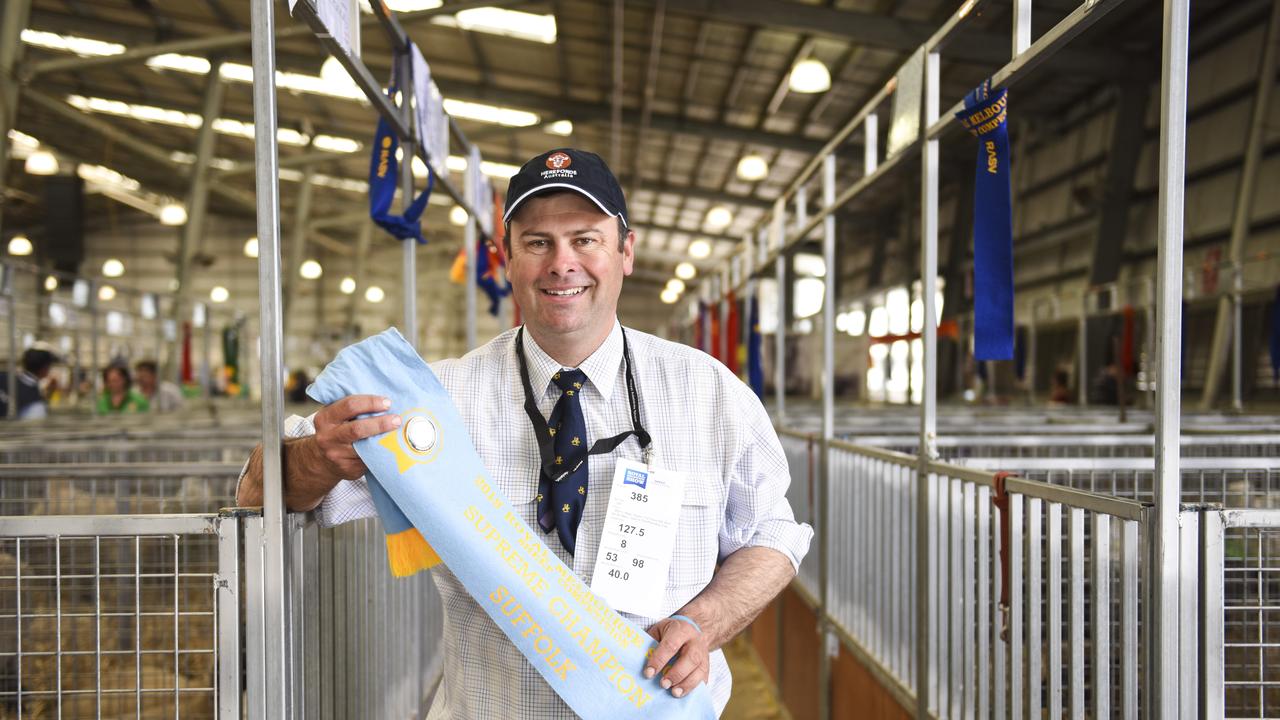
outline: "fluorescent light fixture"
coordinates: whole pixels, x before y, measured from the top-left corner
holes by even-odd
[[[67,313],[65,308],[61,303],[51,302],[48,308],[48,312],[50,321],[53,326],[58,327],[64,326],[67,320]]]
[[[224,286],[214,286],[210,293],[210,298],[213,302],[218,303],[226,302],[229,298],[229,291]]]
[[[322,134],[316,136],[312,141],[312,145],[315,149],[338,153],[353,153],[361,149],[361,143],[353,139]]]
[[[253,236],[246,240],[243,247],[243,253],[246,257],[256,259],[259,255],[259,242],[257,237]]]
[[[103,263],[101,270],[104,277],[115,278],[122,276],[125,272],[125,266],[121,260],[114,258],[110,258]]]
[[[674,292],[668,288],[663,290],[660,294],[661,301],[666,304],[673,304],[679,299],[679,294]]]
[[[45,278],[43,286],[46,291],[52,292],[58,288],[59,284],[58,280],[54,275],[49,275]]]
[[[482,160],[481,168],[483,174],[496,178],[505,180],[510,178],[519,171],[519,167],[513,165]],[[446,159],[446,168],[452,172],[465,173],[467,166],[467,159],[461,156],[451,155]]]
[[[104,186],[114,187],[136,192],[141,190],[141,184],[136,180],[104,166],[99,165],[79,164],[76,169],[79,177],[88,183]]]
[[[366,300],[371,303],[381,303],[385,297],[384,291],[378,286],[374,285],[366,289],[365,296]]]
[[[9,255],[18,256],[30,256],[33,252],[33,246],[30,240],[24,235],[16,235],[10,239],[7,247]]]
[[[8,138],[16,149],[20,148],[27,154],[36,150],[39,148],[39,141],[34,137],[15,129],[8,130]]]
[[[114,287],[110,285],[103,285],[99,287],[98,297],[100,301],[110,301],[116,297],[116,291]]]
[[[798,318],[807,318],[816,314],[822,309],[825,286],[824,281],[809,277],[801,277],[796,280],[794,288],[794,312]]]
[[[957,18],[964,18],[975,6],[978,0],[967,0],[957,12]]]
[[[431,21],[435,24],[458,27],[471,31],[482,32],[548,44],[556,43],[557,35],[555,16],[550,14],[538,14],[492,7],[478,7],[460,11],[452,16],[438,16]]]
[[[343,278],[342,279],[339,286],[340,292],[347,295],[353,294],[357,286],[354,278],[348,276]]]
[[[695,266],[688,262],[680,262],[675,269],[675,274],[679,279],[687,281],[695,277],[697,273]]]
[[[677,295],[683,293],[686,287],[684,282],[678,278],[672,278],[666,284],[665,289],[676,293]]]
[[[442,5],[442,0],[384,0],[386,7],[395,12],[412,12],[437,8]]]
[[[851,336],[857,337],[862,335],[865,330],[867,321],[867,316],[864,310],[860,309],[854,309],[848,315],[849,320],[846,332]]]
[[[350,82],[350,76],[339,60],[334,56],[329,56],[322,64],[319,73],[319,78],[328,83],[341,83]]]
[[[188,218],[187,212],[184,206],[178,203],[171,202],[161,207],[159,214],[159,219],[162,224],[168,226],[179,226],[185,224]]]
[[[27,44],[48,49],[70,52],[83,57],[116,55],[125,52],[126,47],[121,44],[68,35],[62,35],[54,33],[28,29],[22,29],[21,40]]]
[[[824,259],[822,255],[810,253],[796,253],[794,263],[795,272],[799,275],[817,278],[822,278],[826,276],[826,268]]]
[[[710,243],[704,239],[696,239],[689,244],[688,248],[688,252],[690,256],[696,259],[701,259],[709,257],[712,249]]]
[[[568,136],[572,134],[574,129],[572,121],[568,120],[558,120],[545,127],[549,133],[562,136]]]
[[[300,265],[299,273],[304,279],[313,280],[320,278],[323,274],[323,270],[320,263],[313,259],[308,259]]]
[[[711,208],[707,213],[705,220],[705,224],[709,227],[716,230],[721,230],[729,226],[733,219],[732,213],[728,207],[722,205],[718,205]]]
[[[59,163],[57,158],[50,152],[46,150],[38,150],[28,155],[25,161],[24,168],[27,174],[42,176],[55,175],[59,169]]]
[[[792,69],[789,78],[789,88],[794,92],[806,94],[812,94],[824,92],[831,88],[831,77],[828,69],[822,62],[811,57],[798,63]]]
[[[468,221],[469,216],[465,209],[460,206],[455,206],[449,211],[449,220],[452,225],[457,226],[465,226]]]
[[[737,166],[737,174],[740,179],[747,181],[758,181],[763,179],[768,175],[769,167],[767,162],[764,157],[758,154],[749,154],[740,159]]]
[[[525,127],[535,125],[540,122],[540,118],[537,114],[525,111],[480,103],[445,98],[443,102],[445,111],[451,116],[511,127]]]

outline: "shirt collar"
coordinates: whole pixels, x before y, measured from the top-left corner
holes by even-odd
[[[600,347],[577,367],[586,374],[589,383],[593,384],[604,398],[610,397],[621,367],[623,352],[622,326],[615,320],[613,328]],[[524,349],[529,372],[530,384],[535,393],[545,393],[553,374],[563,368],[560,364],[552,358],[539,346],[530,333],[524,332],[523,337]]]

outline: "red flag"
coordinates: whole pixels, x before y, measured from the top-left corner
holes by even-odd
[[[727,338],[728,357],[723,359],[730,371],[737,375],[739,371],[739,346],[740,338],[739,311],[736,299],[733,293],[729,292],[727,298],[728,311],[725,326]]]
[[[721,336],[721,332],[718,303],[712,302],[709,307],[710,317],[710,338],[711,354],[713,358],[720,360]]]

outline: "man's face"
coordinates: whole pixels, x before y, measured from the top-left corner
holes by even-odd
[[[139,368],[136,372],[136,379],[140,389],[144,394],[149,395],[153,394],[156,382],[156,377],[150,370],[143,368]]]
[[[510,228],[510,254],[508,272],[516,301],[531,332],[545,341],[554,337],[566,340],[598,341],[612,329],[623,278],[632,273],[634,235],[629,232],[621,251],[618,244],[617,220],[604,213],[589,200],[573,191],[527,200],[512,218]]]

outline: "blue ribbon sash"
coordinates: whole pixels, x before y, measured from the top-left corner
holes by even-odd
[[[657,643],[597,597],[541,540],[541,534],[524,523],[487,473],[445,388],[395,328],[341,350],[307,391],[317,402],[330,403],[350,394],[379,394],[391,399],[390,411],[403,419],[396,431],[357,442],[355,447],[385,497],[374,496],[380,509],[387,499],[415,526],[467,591],[573,711],[586,719],[639,720],[646,718],[713,720],[716,716],[708,687],[701,685],[684,698],[676,698],[659,686],[659,676],[646,680],[642,674],[648,653]],[[493,683],[511,682],[511,678],[493,677]]]
[[[426,188],[411,202],[402,215],[391,214],[390,210],[399,180],[397,154],[398,139],[387,121],[380,117],[375,134],[369,174],[370,215],[373,221],[396,238],[402,240],[413,238],[420,244],[425,244],[426,240],[422,233],[420,219],[426,207],[434,182],[434,174],[428,163],[428,179]],[[394,98],[397,88],[393,84],[388,94]],[[412,162],[411,158],[406,158],[405,162]]]
[[[976,360],[1010,360],[1014,354],[1014,305],[1010,155],[1007,124],[1007,90],[1003,89],[994,94],[989,93],[988,80],[964,98],[965,109],[955,115],[963,126],[979,140],[975,176],[974,207],[974,354]]]

